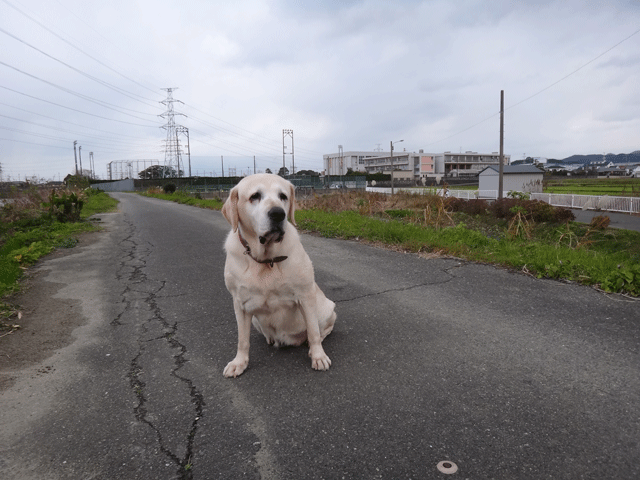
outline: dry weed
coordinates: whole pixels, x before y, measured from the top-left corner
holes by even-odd
[[[521,237],[528,239],[530,239],[532,235],[533,223],[528,220],[525,213],[522,208],[517,208],[516,213],[509,223],[507,230],[507,234],[512,238],[516,238]]]
[[[392,196],[380,193],[370,192],[350,192],[319,195],[300,200],[298,204],[301,209],[316,209],[329,212],[356,211],[362,215],[394,218],[386,212],[397,210],[408,210],[413,213],[405,218],[414,223],[440,228],[456,225],[452,217],[443,197],[436,195],[419,195],[402,192]]]

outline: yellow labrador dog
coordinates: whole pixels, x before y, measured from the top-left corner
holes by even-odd
[[[294,221],[295,202],[294,187],[290,182],[274,174],[258,174],[246,177],[233,188],[222,209],[222,213],[232,227],[225,243],[226,259],[224,274],[226,287],[232,295],[238,330],[238,344],[236,357],[224,368],[224,377],[237,377],[246,369],[249,361],[250,329],[251,322],[270,344],[299,346],[307,340],[313,369],[326,371],[332,363],[322,347],[322,340],[332,331],[336,317],[334,302],[326,298],[315,282],[313,266],[301,243]]]

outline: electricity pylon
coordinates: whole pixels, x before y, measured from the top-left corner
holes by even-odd
[[[184,103],[180,101],[172,98],[172,91],[178,88],[164,88],[163,90],[167,91],[167,98],[160,102],[167,107],[167,111],[159,116],[166,119],[167,123],[161,127],[166,130],[167,134],[165,144],[165,171],[170,173],[174,165],[177,177],[181,175],[181,150],[174,117],[176,115],[185,115],[174,111],[173,102]]]

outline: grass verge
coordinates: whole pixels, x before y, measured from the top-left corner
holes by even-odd
[[[85,219],[97,213],[109,213],[117,210],[118,201],[101,191],[97,191],[97,193],[89,196],[85,202],[80,214],[81,218]]]
[[[495,264],[516,269],[539,278],[563,279],[597,287],[605,291],[640,296],[640,232],[604,228],[600,225],[586,225],[569,221],[564,211],[553,211],[552,207],[535,202],[509,200],[507,206],[512,205],[507,211],[498,204],[490,207],[477,201],[448,203],[438,197],[416,200],[399,197],[387,199],[365,195],[355,195],[352,199],[320,197],[306,204],[307,209],[296,211],[296,222],[301,229],[318,233],[324,236],[350,239],[354,238],[392,246],[405,251],[458,257],[478,262]],[[536,215],[546,217],[548,221],[535,221]],[[495,217],[496,212],[505,214],[503,218]],[[462,210],[452,211],[451,206],[457,206]],[[463,209],[475,212],[466,214]]]
[[[77,236],[81,233],[100,230],[95,224],[86,220],[90,215],[113,210],[118,205],[116,201],[103,192],[90,192],[77,195],[80,200],[73,208],[77,210],[78,221],[60,221],[52,208],[51,193],[33,190],[20,194],[16,193],[13,202],[7,204],[0,211],[0,336],[11,333],[18,327],[7,319],[17,314],[17,308],[5,302],[6,296],[19,290],[19,281],[25,270],[39,259],[58,248],[72,248],[78,243]]]
[[[141,195],[175,202],[177,203],[215,210],[219,210],[222,208],[223,202],[217,198],[211,199],[204,199],[181,192],[167,193],[158,193],[160,192],[150,190],[146,192],[140,193]]]

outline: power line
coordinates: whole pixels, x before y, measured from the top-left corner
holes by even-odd
[[[154,102],[155,100],[148,99],[131,92],[127,92],[127,91],[89,74],[75,67],[74,67],[59,59],[30,44],[0,27],[0,32],[5,34],[42,54],[51,59],[82,75],[86,77],[131,99],[142,103],[148,106],[154,106],[140,100],[138,99],[141,98]]]
[[[54,105],[63,108],[94,117],[125,124],[153,128],[157,128],[157,125],[147,125],[134,123],[116,119],[110,118],[87,112],[63,105],[31,95],[16,90],[11,88],[0,85],[0,88],[31,98],[40,101]]]
[[[7,141],[9,141],[19,143],[29,144],[33,145],[44,146],[52,148],[56,148],[68,150],[69,146],[58,146],[47,144],[41,144],[33,142],[30,142],[12,139],[6,138],[0,138],[0,140]]]
[[[279,141],[273,139],[256,133],[243,128],[226,121],[201,110],[200,110],[193,106],[188,104],[185,104],[186,107],[191,108],[212,118],[216,120],[224,123],[233,127],[251,134],[257,137],[263,138],[272,144],[274,148],[280,149],[280,145]],[[306,151],[312,154],[322,155],[322,153],[320,152],[298,148],[299,151]],[[213,127],[215,128],[226,131],[235,135],[240,136],[242,135],[220,127]],[[204,120],[199,120],[203,123],[207,124]],[[190,115],[190,118],[197,118],[192,115]]]
[[[33,125],[66,133],[71,133],[75,135],[82,135],[91,138],[96,138],[110,140],[114,137],[108,137],[88,134],[83,132],[79,132],[43,124],[36,122],[6,115],[0,113],[0,117]],[[99,131],[105,133],[110,133],[113,135],[120,137],[125,136],[131,138],[138,139],[138,137],[111,132],[106,132],[102,130],[89,127],[79,126],[82,128]],[[135,145],[135,143],[129,142],[123,142],[119,140],[118,141],[123,144]],[[76,124],[60,120],[56,120],[63,123],[68,123],[75,126]],[[46,118],[53,118],[51,117],[45,117]]]
[[[142,120],[147,120],[143,118],[123,111],[121,110],[127,110],[146,115],[154,115],[144,112],[140,112],[122,107],[117,107],[109,103],[101,101],[66,88],[32,74],[28,73],[2,61],[0,61],[0,65],[3,65],[20,73],[59,89],[65,92],[96,104],[108,109]]]
[[[156,91],[134,80],[119,72],[113,68],[101,61],[90,55],[75,45],[41,23],[6,0],[2,0],[2,1],[21,14],[40,26],[42,28],[80,52],[98,63],[108,69],[126,79],[156,94]]]
[[[542,93],[570,77],[587,66],[605,55],[640,32],[640,28],[603,52],[563,77],[547,86],[530,96],[510,106],[505,108],[506,111],[520,105]],[[454,137],[474,128],[481,124],[486,122],[500,115],[500,112],[496,112],[490,116],[456,133],[449,136],[428,144],[425,146],[428,146],[436,144]]]
[[[107,133],[118,136],[123,137],[135,138],[139,138],[139,136],[136,136],[113,132],[106,131],[102,129],[92,128],[94,127],[88,127],[84,125],[59,119],[54,117],[48,116],[43,114],[18,107],[4,103],[5,102],[0,102],[0,105],[3,105],[12,108],[34,115],[53,120],[60,123],[63,123],[83,128],[102,132],[103,133]],[[26,121],[21,119],[16,119],[20,121]],[[155,128],[157,126],[152,126]]]
[[[640,28],[625,38],[592,59],[568,74],[544,88],[539,91],[515,104],[510,106],[505,109],[506,110],[513,108],[531,99],[549,89],[568,78],[608,53],[618,46],[631,38],[640,32]]]
[[[66,138],[62,138],[59,136],[54,136],[41,133],[32,132],[15,128],[3,126],[0,125],[0,129],[35,137],[43,138],[67,143],[73,141],[72,139],[77,136],[75,132],[64,131],[64,133],[71,133],[75,137]],[[91,145],[115,152],[126,151],[130,151],[132,147],[138,149],[143,149],[148,152],[151,149],[139,144],[129,144],[130,146],[123,144],[123,148],[119,149],[114,147],[113,143],[106,144],[89,140],[82,142],[86,145]],[[86,136],[83,138],[96,138],[94,137]]]
[[[114,43],[108,38],[103,35],[89,23],[79,16],[71,9],[67,7],[58,0],[56,2],[74,16],[81,22],[99,36],[116,48],[122,53],[128,57],[135,62],[138,62],[138,60],[134,59],[124,50]],[[143,87],[156,94],[160,87],[150,88],[143,86],[145,85],[137,84]]]

